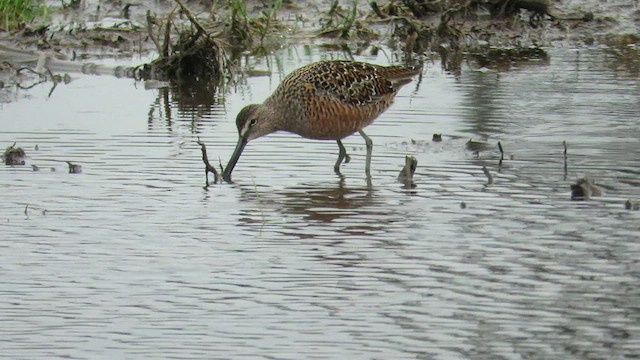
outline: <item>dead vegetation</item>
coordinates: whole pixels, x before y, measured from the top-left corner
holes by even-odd
[[[550,10],[549,0],[448,0],[438,1],[416,0],[390,0],[384,3],[371,1],[368,8],[359,8],[357,1],[346,3],[333,0],[321,15],[316,36],[351,40],[368,41],[379,38],[384,31],[391,29],[391,48],[404,51],[407,58],[430,51],[439,52],[448,71],[459,71],[462,60],[471,57],[482,66],[489,66],[527,59],[546,59],[546,54],[538,47],[524,40],[512,27],[539,27],[543,21],[553,22],[561,18]],[[238,54],[249,49],[268,52],[266,39],[272,34],[284,31],[277,14],[284,7],[283,0],[274,1],[269,4],[263,3],[260,11],[256,15],[256,3],[251,10],[246,0],[230,0],[221,5],[214,3],[206,17],[196,17],[190,9],[179,0],[174,0],[177,6],[164,17],[157,17],[147,13],[147,32],[159,55],[157,59],[141,68],[139,74],[141,78],[170,79],[205,79],[219,82],[234,72],[233,64]],[[187,23],[175,21],[179,14],[187,19]],[[588,21],[590,16],[575,18],[580,21]],[[524,12],[525,18],[519,16]],[[387,30],[381,29],[385,24]]]
[[[175,9],[170,12],[164,19],[159,19],[147,11],[147,29],[149,37],[155,45],[159,55],[157,59],[139,69],[138,76],[145,79],[175,79],[179,80],[183,78],[211,80],[220,81],[224,76],[226,64],[222,42],[218,39],[219,35],[210,33],[180,0],[176,0],[180,10],[188,18],[190,25],[178,27],[174,21]]]
[[[262,9],[257,16],[250,16],[245,0],[230,0],[221,5],[216,2],[212,5],[207,16],[197,16],[181,0],[174,0],[177,6],[162,18],[147,12],[146,19],[146,30],[159,55],[156,60],[138,69],[138,76],[145,79],[172,79],[179,80],[187,78],[191,80],[202,80],[215,83],[219,83],[234,72],[234,59],[246,49],[264,49],[267,45],[268,36],[284,31],[277,19],[277,13],[283,6],[282,0],[277,0]],[[186,22],[179,19],[186,18]]]
[[[2,155],[5,165],[11,165],[9,166],[20,165],[25,165],[25,161],[26,155],[25,151],[20,147],[16,147],[16,142],[12,145],[7,147]]]
[[[266,54],[290,38],[315,36],[341,39],[343,46],[349,42],[367,43],[386,37],[390,48],[404,53],[406,58],[431,52],[441,55],[445,69],[455,72],[460,71],[460,63],[471,56],[483,66],[531,57],[538,59],[542,57],[532,30],[551,31],[560,26],[560,21],[571,21],[576,24],[593,19],[593,14],[571,14],[567,16],[557,14],[548,0],[372,0],[365,7],[358,1],[311,2],[301,5],[285,0],[262,1],[246,0],[225,0],[209,3],[181,0],[172,0],[150,10],[124,3],[104,3],[109,10],[97,8],[96,13],[116,13],[118,21],[109,26],[99,20],[93,28],[87,23],[56,30],[47,25],[27,24],[15,35],[31,39],[38,49],[82,49],[88,46],[111,47],[120,51],[149,50],[149,43],[158,55],[155,60],[136,69],[134,74],[137,78],[180,81],[186,79],[219,84],[237,72],[235,67],[241,54]],[[64,3],[63,12],[82,11],[74,1]],[[314,18],[304,6],[310,4],[318,8],[320,16]],[[91,9],[85,9],[84,17],[91,13]],[[70,61],[77,59],[75,50]]]

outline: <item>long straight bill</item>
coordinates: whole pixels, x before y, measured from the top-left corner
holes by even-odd
[[[223,180],[230,183],[232,182],[231,178],[231,174],[245,147],[247,143],[247,141],[244,137],[240,136],[237,143],[236,147],[227,165],[224,169],[223,176]]]

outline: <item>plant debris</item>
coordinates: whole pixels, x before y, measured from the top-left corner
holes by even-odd
[[[604,194],[604,190],[600,186],[596,185],[595,181],[587,176],[577,180],[576,184],[571,184],[571,200],[589,200],[593,197],[601,196]]]
[[[19,147],[15,147],[16,143],[6,148],[2,156],[4,160],[5,165],[11,165],[9,166],[20,165],[25,165],[25,161],[26,155],[25,151]]]
[[[415,188],[416,186],[413,181],[413,177],[417,168],[417,160],[415,157],[406,155],[405,158],[405,164],[403,168],[400,172],[397,178],[398,181],[404,183],[405,187],[410,188]]]
[[[72,163],[68,161],[66,161],[67,165],[68,163],[69,173],[76,174],[82,173],[82,167],[81,165]]]
[[[213,173],[214,177],[214,184],[219,182],[221,178],[217,171],[215,167],[211,165],[208,158],[207,151],[205,143],[198,138],[197,143],[201,146],[202,158],[203,162],[205,166],[205,172],[206,186],[209,186],[209,180],[208,176],[209,172]],[[223,168],[220,163],[220,171],[223,172]]]

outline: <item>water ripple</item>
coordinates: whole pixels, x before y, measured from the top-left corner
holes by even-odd
[[[638,200],[638,80],[609,71],[608,58],[596,49],[576,54],[566,50],[553,51],[549,66],[523,67],[507,73],[464,72],[457,79],[439,70],[436,62],[426,70],[421,83],[402,90],[392,108],[367,129],[374,143],[371,186],[364,180],[364,142],[357,135],[344,140],[353,161],[342,168],[342,178],[332,172],[338,149],[334,142],[311,141],[280,133],[249,144],[234,173],[235,183],[205,187],[197,137],[206,142],[212,162],[227,160],[238,138],[233,118],[244,104],[263,100],[287,71],[330,54],[315,51],[284,55],[272,77],[249,78],[246,86],[225,97],[212,93],[148,92],[124,82],[100,77],[84,78],[47,101],[36,98],[2,106],[0,142],[25,147],[28,162],[41,168],[0,166],[0,185],[5,190],[0,215],[0,345],[6,358],[258,358],[291,359],[307,358],[392,359],[599,359],[632,358],[640,352],[639,266],[638,212],[624,210],[624,200]],[[582,202],[570,201],[570,183],[588,174],[606,189],[605,196]],[[395,181],[406,154],[419,160],[413,189]],[[97,87],[93,106],[71,101],[89,86]],[[68,174],[66,160],[83,165],[82,174]],[[468,139],[487,143],[477,154],[467,148]],[[432,133],[443,133],[443,142],[431,142]],[[363,56],[363,61],[384,62],[383,57]],[[501,163],[497,142],[502,143],[506,156]],[[494,179],[490,184],[481,167],[489,169]],[[568,146],[565,171],[563,140]]]

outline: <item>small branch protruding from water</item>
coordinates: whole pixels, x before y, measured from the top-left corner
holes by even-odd
[[[31,210],[36,210],[41,211],[42,216],[43,215],[46,215],[47,210],[46,209],[32,206],[29,206],[29,204],[26,204],[24,209],[24,213],[27,218],[29,218],[29,214]]]
[[[568,173],[568,169],[567,152],[567,145],[566,141],[563,141],[564,153],[564,178],[565,182],[567,179]]]
[[[78,164],[74,164],[68,161],[65,162],[68,164],[69,169],[69,173],[73,174],[77,174],[82,173],[82,166]]]
[[[220,172],[223,173],[224,171],[223,165],[222,164],[220,156],[218,159],[219,160],[219,164]]]
[[[417,159],[412,156],[405,156],[405,164],[403,168],[400,172],[397,178],[398,181],[404,183],[405,188],[415,188],[416,186],[413,181],[413,177],[415,172],[417,168]]]
[[[488,183],[488,185],[493,183],[493,177],[490,172],[485,165],[484,167],[483,165],[482,169],[484,173],[488,180],[487,185]]]
[[[500,170],[504,157],[504,151],[502,145],[500,141],[498,141],[498,147],[501,155],[500,158],[498,166]]]
[[[205,166],[205,172],[206,186],[209,186],[208,174],[209,172],[213,173],[214,177],[214,183],[218,183],[219,179],[219,175],[216,169],[209,162],[207,153],[206,146],[200,139],[199,136],[197,142],[201,147],[202,155],[202,159]],[[220,162],[221,171],[222,173],[222,166]]]

